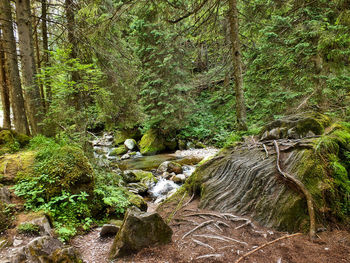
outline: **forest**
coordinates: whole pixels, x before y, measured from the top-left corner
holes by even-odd
[[[0,262],[107,262],[349,262],[350,240],[350,0],[342,0],[54,0],[0,0]]]

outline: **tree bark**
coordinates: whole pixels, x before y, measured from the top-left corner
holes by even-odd
[[[23,81],[26,93],[28,108],[28,117],[31,128],[32,134],[36,134],[40,133],[41,129],[38,125],[43,119],[43,108],[41,102],[41,98],[39,88],[36,79],[36,75],[35,54],[34,50],[31,17],[30,0],[16,0],[16,14],[18,30],[19,41],[19,45],[21,57],[21,62]]]
[[[42,17],[41,30],[42,28],[43,53],[43,58],[44,66],[46,67],[50,66],[49,61],[49,51],[48,38],[47,19],[47,12],[48,8],[47,4],[47,0],[41,0]],[[49,83],[45,83],[46,87],[46,107],[48,108],[50,103],[52,99],[52,92],[50,83],[48,82]]]
[[[40,18],[36,18],[35,9],[34,7],[33,9],[33,24],[35,25],[34,30],[34,39],[35,47],[36,59],[37,69],[40,74],[41,72],[41,57],[39,45],[38,27],[40,20]],[[46,107],[45,98],[44,87],[42,83],[40,83],[39,85],[38,83],[40,90],[40,95],[42,107],[45,113],[46,111]]]
[[[3,39],[0,31],[0,79],[1,93],[1,97],[3,113],[3,128],[10,129],[11,127],[10,106],[9,88],[8,83],[6,70],[5,65],[5,55],[3,43]]]
[[[239,24],[238,17],[237,0],[229,0],[229,14],[230,30],[230,34],[232,49],[232,56],[234,68],[235,95],[236,97],[236,110],[238,126],[238,130],[247,130],[246,117],[246,110],[244,97],[243,84],[242,62],[241,53],[239,34]]]
[[[75,29],[74,4],[73,0],[65,0],[65,7],[67,23],[68,39],[68,41],[70,45],[71,50],[70,54],[70,58],[75,59],[77,58],[77,46],[78,42],[75,33]],[[81,106],[81,95],[79,91],[75,90],[73,94],[73,103],[76,109],[79,110]],[[74,70],[71,73],[71,79],[73,83],[77,83],[79,79],[79,75],[78,71]]]
[[[0,19],[3,32],[4,40],[4,46],[6,59],[6,63],[9,74],[9,78],[11,85],[10,93],[11,97],[12,107],[14,118],[14,124],[16,131],[21,133],[30,134],[26,115],[25,108],[19,72],[16,48],[16,44],[14,36],[14,32],[12,22],[12,18],[10,0],[0,0]]]

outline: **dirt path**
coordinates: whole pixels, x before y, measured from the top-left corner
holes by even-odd
[[[164,263],[195,262],[234,262],[242,255],[261,245],[285,235],[289,233],[276,232],[249,222],[248,218],[202,210],[197,209],[198,201],[194,201],[178,212],[170,224],[174,232],[172,243],[161,247],[147,248],[134,255],[114,262],[160,262]],[[318,233],[319,239],[312,243],[305,234],[279,241],[258,251],[240,262],[245,263],[279,263],[350,263],[350,232],[338,231]],[[97,229],[84,236],[76,237],[71,243],[82,253],[84,260],[88,263],[107,263],[108,251],[114,238],[99,239]],[[171,204],[160,213],[165,217],[174,208]]]

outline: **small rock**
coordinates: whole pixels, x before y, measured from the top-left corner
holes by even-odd
[[[117,234],[120,228],[120,226],[117,226],[113,224],[104,224],[102,227],[101,231],[100,232],[100,237],[103,237],[112,236]]]
[[[182,183],[186,180],[186,176],[183,174],[178,174],[176,175],[171,177],[171,180],[176,183]]]
[[[131,159],[130,158],[130,154],[124,154],[121,158],[121,160]]]
[[[135,148],[136,148],[136,141],[133,139],[128,139],[126,140],[125,140],[124,144],[127,149],[132,150]]]

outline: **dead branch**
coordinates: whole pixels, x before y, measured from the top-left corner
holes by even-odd
[[[201,235],[193,235],[196,237],[200,237],[212,239],[216,239],[227,242],[231,241],[247,246],[248,244],[246,242],[237,240],[226,236],[216,235],[209,235],[203,234]]]
[[[237,230],[244,227],[248,225],[250,225],[254,228],[255,227],[250,220],[247,220],[247,221],[239,226],[238,226],[234,229]]]
[[[315,238],[316,231],[315,230],[315,217],[313,204],[312,197],[310,193],[307,189],[302,182],[293,176],[288,174],[288,173],[283,172],[280,167],[280,154],[279,147],[277,141],[274,141],[274,145],[276,150],[277,156],[276,164],[278,172],[281,175],[287,180],[293,183],[304,195],[306,199],[307,203],[308,211],[310,219],[310,225],[309,236],[311,240]]]
[[[183,239],[187,236],[199,229],[205,226],[214,222],[214,220],[210,220],[206,221],[200,224],[191,230],[189,231],[185,234],[183,236],[181,239]]]
[[[192,241],[197,244],[211,249],[214,251],[216,250],[211,246],[210,245],[200,241],[192,238]]]
[[[195,259],[201,259],[213,257],[217,258],[222,257],[222,254],[208,254],[206,255],[200,256]]]
[[[276,239],[272,241],[266,243],[256,248],[242,256],[237,260],[236,259],[235,263],[239,263],[241,261],[245,258],[259,250],[265,247],[281,240],[297,236],[298,235],[302,235],[302,233],[294,233],[296,234],[287,235]]]

